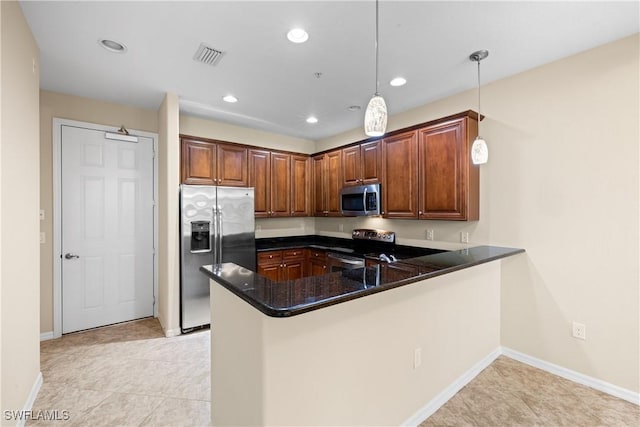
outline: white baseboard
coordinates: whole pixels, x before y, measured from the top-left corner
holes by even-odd
[[[482,359],[442,391],[411,417],[401,424],[403,426],[417,426],[438,410],[442,406],[466,385],[474,379],[478,374],[492,363],[501,353],[501,349],[497,348]]]
[[[181,335],[181,329],[179,328],[175,328],[177,329],[168,329],[164,330],[165,337],[169,338]]]
[[[44,341],[54,339],[54,332],[52,331],[48,332],[45,332],[40,334],[40,341]]]
[[[577,383],[587,386],[640,406],[640,393],[634,392],[604,381],[560,366],[502,346],[501,353],[504,355],[518,361],[540,369]]]
[[[26,422],[28,418],[25,414],[29,414],[32,409],[34,404],[43,382],[43,377],[41,372],[39,372],[36,378],[25,403],[21,413],[21,414],[25,415],[18,418],[17,421],[16,426],[20,427],[25,426]]]

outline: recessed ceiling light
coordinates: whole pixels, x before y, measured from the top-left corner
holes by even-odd
[[[287,33],[287,37],[291,42],[296,43],[303,43],[307,41],[309,37],[308,33],[303,29],[301,28],[295,28],[291,30]]]
[[[307,123],[313,124],[318,122],[318,120],[317,118],[313,116],[309,116],[306,120]]]
[[[111,52],[119,53],[123,53],[127,51],[127,47],[123,44],[117,41],[109,39],[102,39],[98,40],[98,42],[103,48]]]
[[[357,105],[352,105],[347,108],[348,110],[353,112],[361,110],[361,106]]]
[[[238,100],[235,96],[231,95],[227,95],[223,97],[223,99],[224,101],[230,103],[236,103]]]
[[[397,87],[398,86],[402,86],[406,84],[406,79],[402,77],[396,77],[390,81],[390,85],[393,86]]]

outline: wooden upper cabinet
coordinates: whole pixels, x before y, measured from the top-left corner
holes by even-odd
[[[340,203],[340,191],[342,187],[342,150],[336,150],[331,152],[322,154],[312,157],[312,187],[313,207],[312,211],[314,216],[341,216]]]
[[[326,173],[325,166],[325,155],[324,154],[311,157],[312,199],[312,216],[324,216],[326,211],[325,188]]]
[[[361,156],[360,145],[344,148],[342,151],[342,162],[343,184],[346,186],[359,185],[361,177]]]
[[[310,184],[311,180],[310,171],[310,161],[308,156],[298,155],[291,155],[291,198],[290,202],[291,210],[291,216],[309,216],[311,208]]]
[[[290,155],[282,153],[271,153],[271,217],[290,216],[290,203],[291,181],[291,174]]]
[[[341,216],[340,201],[340,194],[342,186],[342,154],[341,149],[327,153],[325,156],[325,160],[327,164],[326,183],[326,197],[327,203],[326,208],[327,212],[326,216]]]
[[[208,142],[183,138],[181,141],[181,180],[183,184],[206,185],[215,185],[216,173],[216,145]]]
[[[256,218],[269,217],[270,213],[271,193],[270,195],[271,184],[270,180],[271,172],[271,152],[263,150],[250,149],[248,153],[248,171],[249,187],[254,187],[254,209]]]
[[[309,193],[310,179],[309,157],[304,155],[282,153],[256,149],[249,149],[248,155],[249,161],[249,186],[254,187],[255,209],[255,217],[259,218],[291,216],[309,216],[311,200]]]
[[[212,141],[187,138],[181,138],[181,180],[184,184],[207,185],[214,185],[248,187],[247,147],[237,145],[218,143]]]
[[[418,131],[412,131],[385,138],[382,147],[382,172],[382,215],[387,218],[418,218],[418,158],[417,154],[418,142]]]
[[[382,161],[381,149],[380,141],[372,141],[355,146],[348,147],[342,150],[342,182],[343,186],[350,186],[377,183],[380,182]]]
[[[223,186],[248,187],[247,148],[242,146],[223,144],[217,144],[217,179],[216,184]]]
[[[470,143],[477,134],[477,121],[470,118],[462,118],[456,120],[420,129],[418,146],[419,156],[419,218],[424,219],[457,220],[479,220],[479,168],[471,164],[470,157]]]

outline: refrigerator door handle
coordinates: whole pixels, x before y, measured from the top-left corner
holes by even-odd
[[[217,206],[212,209],[213,216],[212,223],[212,227],[213,231],[212,235],[213,257],[213,263],[214,265],[218,264],[217,259],[218,261],[218,226],[217,219],[218,215]]]
[[[221,207],[218,207],[218,246],[219,244],[218,253],[218,259],[217,263],[220,264],[222,263],[223,251],[223,216]]]

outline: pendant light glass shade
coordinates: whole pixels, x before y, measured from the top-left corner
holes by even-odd
[[[383,98],[376,93],[369,102],[366,109],[364,123],[365,135],[375,137],[384,135],[387,124],[387,111],[386,104]]]
[[[378,0],[376,0],[376,16],[375,39],[375,58],[376,92],[369,102],[365,111],[364,126],[365,133],[367,136],[376,137],[384,135],[387,124],[387,110],[385,100],[378,94],[378,25]]]
[[[471,158],[474,165],[486,164],[488,160],[488,147],[486,141],[478,134],[473,143],[471,149]],[[481,50],[473,53],[469,57],[471,61],[477,62],[478,88],[478,133],[480,133],[480,123],[481,119],[480,104],[480,88],[481,84],[480,75],[480,62],[490,54],[487,50]]]
[[[471,153],[472,161],[474,165],[485,164],[488,160],[488,147],[485,140],[480,136],[478,135],[474,141],[471,148]]]

